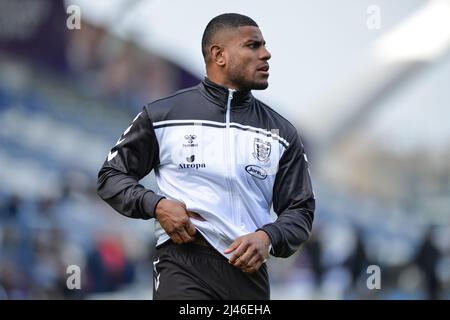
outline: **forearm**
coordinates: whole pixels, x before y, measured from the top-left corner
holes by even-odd
[[[278,216],[276,221],[261,228],[261,229],[269,234],[273,248],[272,255],[279,257],[288,257],[298,250],[301,244],[308,240],[310,236],[314,218],[315,204],[315,197],[313,191],[307,160],[299,135],[295,134],[290,141],[290,145],[286,150],[282,157],[276,177],[273,190],[273,207]]]

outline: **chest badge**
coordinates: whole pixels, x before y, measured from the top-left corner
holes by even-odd
[[[254,151],[252,154],[255,158],[261,162],[266,163],[270,160],[271,148],[271,143],[268,141],[264,141],[258,138],[255,138],[253,147]]]

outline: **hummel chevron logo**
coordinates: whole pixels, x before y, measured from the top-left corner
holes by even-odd
[[[116,146],[123,142],[124,140],[125,142],[125,138],[121,139],[120,139],[116,142]]]
[[[131,129],[133,125],[133,124],[138,118],[141,114],[143,112],[140,112],[133,120],[130,126],[126,129],[122,135],[123,138],[119,138],[115,145],[116,146],[120,144],[124,141],[126,140],[125,136]],[[110,161],[117,155],[118,151],[112,152],[110,151],[107,157],[107,160]]]
[[[108,155],[108,161],[110,161],[117,155],[118,151],[113,152],[112,154],[111,150]]]

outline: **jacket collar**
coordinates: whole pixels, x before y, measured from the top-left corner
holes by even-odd
[[[205,77],[203,81],[199,84],[199,88],[206,98],[212,102],[225,109],[229,93],[229,89],[212,81]],[[235,91],[233,95],[232,108],[242,108],[247,106],[253,102],[254,98],[251,91]]]

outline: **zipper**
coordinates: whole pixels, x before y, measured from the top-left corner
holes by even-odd
[[[227,159],[226,168],[227,169],[226,176],[226,180],[230,191],[231,215],[233,223],[238,223],[235,210],[235,200],[233,184],[232,177],[232,165],[231,161],[235,160],[234,158],[234,154],[232,146],[232,133],[230,127],[231,108],[231,104],[235,90],[233,89],[228,89],[229,91],[226,107],[226,111],[225,120],[226,124],[225,143],[225,159]]]
[[[231,103],[233,98],[234,91],[236,90],[232,89],[228,89],[229,91],[226,108],[226,126],[228,131],[230,124],[230,123]]]

